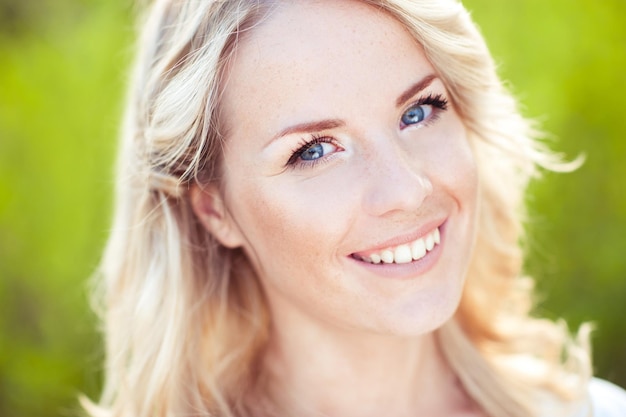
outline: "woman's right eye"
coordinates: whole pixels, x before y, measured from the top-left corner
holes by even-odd
[[[334,139],[327,137],[314,137],[312,140],[307,142],[294,151],[287,164],[288,165],[313,165],[321,159],[341,149],[339,146],[334,143]]]
[[[335,146],[329,143],[321,142],[323,143],[319,143],[313,144],[307,148],[300,154],[300,158],[306,161],[310,161],[318,159],[322,157],[326,154],[332,151]]]

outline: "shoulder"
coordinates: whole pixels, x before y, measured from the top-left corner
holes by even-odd
[[[600,379],[595,378],[590,381],[589,389],[590,399],[594,417],[622,417],[626,416],[626,391],[616,385]]]

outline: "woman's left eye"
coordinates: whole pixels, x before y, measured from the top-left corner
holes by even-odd
[[[436,120],[440,112],[447,110],[448,103],[441,93],[436,95],[430,94],[429,96],[423,97],[409,107],[401,116],[401,123],[402,127],[406,127]]]
[[[402,125],[408,126],[416,124],[421,122],[425,120],[432,114],[433,110],[433,105],[429,104],[416,104],[411,107],[402,115],[401,119]]]

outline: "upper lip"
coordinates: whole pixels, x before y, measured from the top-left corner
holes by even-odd
[[[442,226],[446,220],[445,218],[438,218],[424,223],[416,229],[409,233],[399,235],[384,241],[378,242],[366,249],[352,253],[352,255],[380,251],[388,248],[410,243],[425,236],[436,228]]]

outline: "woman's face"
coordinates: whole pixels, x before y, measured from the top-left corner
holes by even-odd
[[[275,319],[294,314],[326,326],[388,334],[415,335],[435,329],[452,315],[458,304],[473,245],[477,194],[477,173],[464,126],[450,102],[446,89],[421,49],[400,24],[376,9],[356,2],[318,1],[281,4],[270,16],[241,39],[224,84],[222,115],[227,130],[222,197],[228,215],[220,218],[231,231],[228,246],[242,246],[257,271]]]

